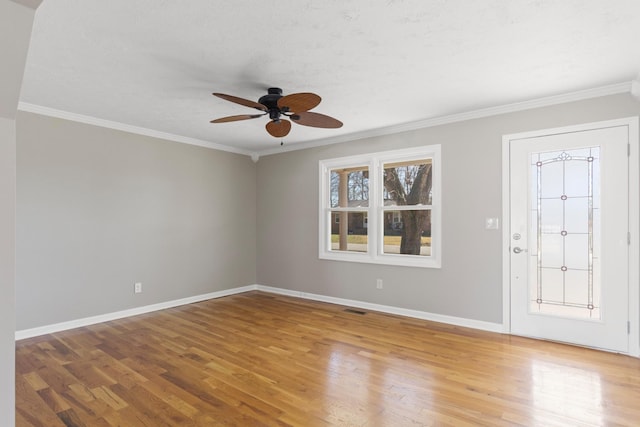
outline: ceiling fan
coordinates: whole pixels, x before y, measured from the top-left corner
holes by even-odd
[[[291,128],[291,121],[306,126],[321,128],[339,128],[343,125],[341,121],[326,115],[309,111],[318,105],[321,101],[321,97],[313,93],[296,93],[283,96],[281,88],[268,88],[268,94],[259,98],[258,102],[220,93],[213,93],[213,95],[231,102],[260,110],[261,114],[234,115],[213,120],[210,123],[223,123],[258,118],[268,114],[270,120],[266,126],[267,132],[274,137],[279,138],[287,136]]]

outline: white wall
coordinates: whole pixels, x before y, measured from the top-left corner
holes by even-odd
[[[567,125],[640,115],[640,104],[631,95],[623,94],[438,126],[402,133],[262,157],[258,163],[258,251],[257,274],[258,283],[303,292],[421,311],[434,314],[494,323],[502,323],[502,239],[501,230],[485,230],[485,217],[501,217],[501,135]],[[442,144],[442,269],[428,269],[364,264],[322,260],[318,259],[318,160],[430,144]],[[383,279],[384,289],[376,290],[376,278]]]
[[[254,164],[248,156],[214,150],[19,111],[17,118],[17,224],[16,321],[18,330],[29,329],[255,284],[256,171]],[[143,294],[133,294],[134,282],[143,283]]]

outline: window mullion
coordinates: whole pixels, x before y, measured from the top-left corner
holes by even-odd
[[[380,190],[379,168],[377,160],[374,157],[369,165],[370,169],[370,177],[369,181],[370,185],[370,194],[369,201],[370,199],[369,215],[371,216],[369,230],[369,253],[371,258],[375,259],[378,253],[379,241],[380,236],[379,232],[380,216],[378,210],[381,197],[379,196]]]

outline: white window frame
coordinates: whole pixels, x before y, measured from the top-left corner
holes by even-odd
[[[436,144],[413,148],[373,153],[323,160],[319,161],[319,259],[404,266],[431,268],[441,268],[441,162],[441,146]],[[426,159],[432,159],[432,177],[431,232],[431,256],[383,253],[384,220],[383,179],[383,164]],[[365,166],[369,168],[369,206],[365,208],[332,208],[330,200],[330,173],[334,169]],[[339,251],[331,250],[331,211],[345,211],[364,212],[368,219],[368,239],[367,252]],[[396,206],[393,210],[410,210],[412,206]]]

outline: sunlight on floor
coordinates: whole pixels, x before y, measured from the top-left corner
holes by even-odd
[[[569,420],[574,423],[580,422],[592,425],[604,425],[601,379],[599,373],[557,364],[550,362],[534,360],[531,367],[533,405],[535,425],[549,425],[550,418],[558,421],[562,419]]]

